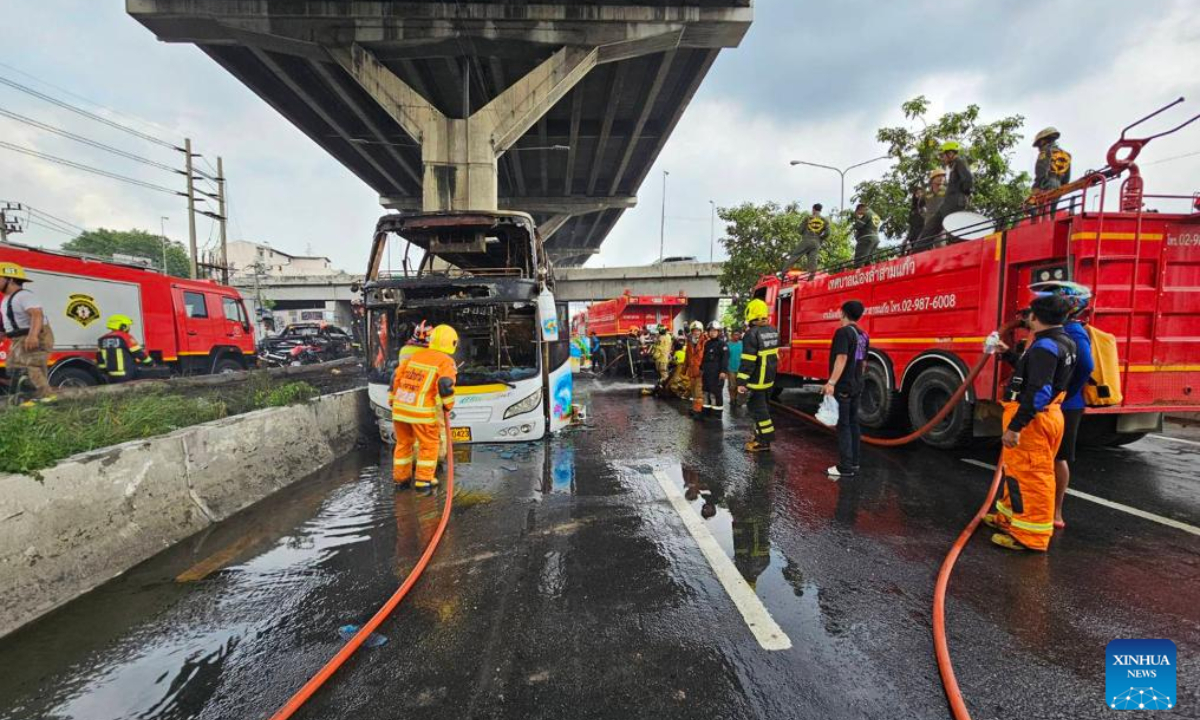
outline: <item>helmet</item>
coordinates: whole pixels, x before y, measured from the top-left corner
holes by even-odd
[[[1038,132],[1035,136],[1033,142],[1033,146],[1036,147],[1040,145],[1043,141],[1053,141],[1058,139],[1061,134],[1055,127],[1049,126]]]
[[[703,323],[697,320],[695,320],[690,323],[688,327],[689,331],[703,331],[704,327]]]
[[[414,327],[410,341],[411,343],[424,346],[428,346],[431,332],[433,328],[425,321],[423,320]]]
[[[767,318],[769,314],[769,309],[767,305],[763,300],[755,298],[747,304],[745,312],[745,321],[748,323],[758,320]]]
[[[707,329],[710,330],[717,330],[719,331],[723,329],[723,327],[720,321],[714,320],[709,323]]]
[[[1064,297],[1070,304],[1070,316],[1077,315],[1088,307],[1092,292],[1090,288],[1081,284],[1070,281],[1045,281],[1033,283],[1029,287],[1036,297],[1042,297],[1050,295],[1058,295]]]
[[[121,314],[114,314],[109,317],[106,323],[106,327],[110,330],[119,331],[133,326],[133,320],[128,316]]]
[[[939,167],[930,172],[929,178],[930,182],[936,177],[941,176],[945,177],[946,173],[944,168]]]
[[[958,152],[962,149],[960,143],[956,141],[944,141],[940,146],[940,152]]]
[[[0,278],[16,280],[26,282],[30,281],[25,272],[24,268],[16,263],[6,262],[0,262]]]
[[[448,325],[443,324],[435,327],[431,332],[429,344],[429,349],[452,355],[457,351],[459,338],[455,329]]]

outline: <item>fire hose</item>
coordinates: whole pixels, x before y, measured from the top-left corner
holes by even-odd
[[[441,518],[425,550],[407,577],[394,593],[336,654],[314,675],[282,706],[271,716],[270,720],[285,720],[293,716],[358,649],[368,638],[391,614],[417,582],[433,556],[447,527],[452,508],[454,477],[453,445],[448,429],[445,437],[447,444],[445,498]],[[450,426],[449,412],[445,410],[447,430]]]
[[[941,564],[935,585],[933,603],[933,632],[936,660],[946,696],[955,720],[972,720],[956,678],[949,651],[945,627],[945,598],[951,574],[959,556],[985,515],[990,510],[1003,475],[1003,463],[999,461],[984,502],[958,537]],[[862,437],[863,442],[879,447],[897,447],[913,442],[928,433],[945,419],[964,398],[968,390],[992,356],[984,354],[942,408],[925,424],[907,435],[897,438]],[[772,406],[819,426],[827,431],[834,432],[832,428],[819,421],[816,417],[773,401]]]

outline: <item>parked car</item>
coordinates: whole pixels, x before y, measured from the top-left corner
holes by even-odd
[[[288,325],[278,334],[261,341],[259,348],[259,356],[267,365],[280,364],[277,360],[286,356],[290,361],[281,364],[308,364],[332,360],[350,356],[358,352],[359,346],[350,334],[341,328],[329,323],[296,323]],[[303,347],[302,351],[294,350]]]

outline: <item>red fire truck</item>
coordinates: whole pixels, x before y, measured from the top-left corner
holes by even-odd
[[[665,325],[669,328],[687,305],[687,296],[634,296],[627,291],[622,296],[613,299],[593,304],[573,319],[573,334],[582,335],[594,331],[603,340],[613,340],[628,333],[630,329],[642,330],[651,325]]]
[[[827,377],[829,346],[844,301],[857,298],[868,307],[861,324],[872,340],[862,400],[862,422],[869,428],[881,428],[899,422],[920,428],[939,411],[981,357],[986,336],[1026,308],[1031,295],[1026,286],[1038,281],[1070,279],[1093,288],[1090,323],[1118,337],[1123,401],[1117,406],[1089,408],[1081,429],[1080,442],[1115,445],[1128,443],[1160,427],[1164,411],[1200,411],[1200,195],[1148,195],[1133,159],[1149,139],[1127,139],[1124,134],[1108,153],[1108,166],[1052,193],[1030,198],[1043,209],[1039,217],[1026,217],[1008,229],[943,247],[890,258],[861,267],[818,273],[812,281],[798,272],[762,278],[753,293],[772,307],[771,322],[781,329],[780,386],[801,386]],[[950,448],[975,438],[1001,434],[1000,398],[1012,370],[998,358],[988,361],[961,404],[924,439],[936,447]],[[1105,210],[1108,183],[1126,173],[1114,210]]]
[[[133,335],[139,339],[158,365],[165,365],[178,374],[205,374],[243,370],[255,363],[253,329],[238,290],[209,281],[193,281],[165,275],[159,271],[136,265],[105,261],[80,255],[0,243],[0,261],[13,262],[24,267],[41,302],[55,335],[56,346],[50,357],[52,385],[86,387],[103,381],[94,363],[98,337],[106,333],[105,320],[112,314],[125,314],[134,320]],[[3,372],[8,358],[8,341],[0,337],[0,385],[7,385],[7,377]]]

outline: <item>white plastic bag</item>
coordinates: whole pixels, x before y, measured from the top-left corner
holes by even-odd
[[[816,418],[822,423],[831,427],[836,426],[839,414],[837,400],[831,395],[824,395],[821,405],[816,414]]]

